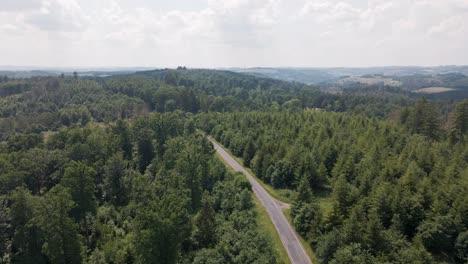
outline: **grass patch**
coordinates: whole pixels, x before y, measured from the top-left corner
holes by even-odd
[[[276,253],[278,257],[278,263],[285,264],[290,264],[291,262],[288,256],[288,253],[283,245],[278,233],[273,224],[266,210],[263,206],[260,201],[256,196],[257,195],[252,194],[255,207],[255,211],[257,212],[258,220],[258,226],[264,233],[271,242]]]
[[[48,130],[50,131],[46,131],[42,132],[42,136],[45,144],[46,143],[47,143],[50,137],[51,136],[57,132],[52,131]]]
[[[302,236],[298,234],[294,228],[293,229],[294,231],[298,237],[302,245],[310,259],[311,259],[312,263],[319,263],[317,258],[310,245]],[[282,210],[282,211],[289,223],[294,227],[291,215],[291,209],[287,208],[286,208]]]
[[[331,196],[327,197],[320,197],[318,198],[318,202],[322,211],[324,215],[325,216],[329,215],[332,211],[333,209],[333,200]]]

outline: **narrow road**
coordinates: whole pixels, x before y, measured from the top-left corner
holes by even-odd
[[[289,206],[277,200],[270,196],[267,192],[255,179],[252,175],[251,175],[232,157],[216,142],[210,137],[208,138],[214,146],[215,149],[228,164],[236,171],[242,172],[247,177],[251,184],[254,192],[264,206],[274,225],[280,237],[282,242],[288,253],[290,259],[293,264],[313,264],[301,244],[298,237],[282,212],[282,208]]]

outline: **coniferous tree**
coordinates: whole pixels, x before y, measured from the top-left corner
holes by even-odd
[[[216,225],[215,212],[212,203],[211,198],[207,192],[204,192],[202,199],[202,206],[198,214],[195,219],[195,224],[197,228],[198,232],[196,234],[196,238],[198,243],[201,248],[209,247],[215,243],[216,236],[215,235]]]
[[[462,102],[458,104],[455,115],[455,128],[463,135],[467,133],[468,131],[468,99],[466,99]]]
[[[124,158],[128,160],[131,160],[132,156],[132,144],[130,136],[130,131],[125,121],[121,119],[118,119],[116,123],[114,128],[114,133],[116,133],[118,141],[119,146],[121,149],[123,153]]]
[[[138,168],[141,173],[145,173],[146,168],[151,162],[154,156],[154,148],[152,140],[152,134],[150,130],[146,128],[147,129],[143,128],[142,131],[139,131],[136,144],[138,157]]]
[[[255,147],[252,141],[253,140],[248,140],[248,141],[245,147],[244,146],[244,151],[242,156],[243,158],[243,162],[245,166],[249,167],[251,166],[251,162],[255,155]]]

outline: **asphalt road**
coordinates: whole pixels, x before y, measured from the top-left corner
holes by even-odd
[[[247,172],[241,165],[216,142],[210,137],[208,138],[214,146],[215,149],[228,164],[236,171],[240,171],[247,177],[251,184],[254,192],[264,206],[274,225],[289,256],[292,263],[297,264],[313,264],[301,244],[293,229],[282,212],[282,208],[287,207],[288,205],[277,200],[270,196],[266,190],[256,181],[254,177]]]

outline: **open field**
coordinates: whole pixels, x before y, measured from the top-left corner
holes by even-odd
[[[338,84],[345,85],[343,84],[359,83],[367,85],[375,85],[382,84],[382,83],[387,86],[392,86],[397,87],[401,86],[401,82],[397,80],[391,79],[393,78],[375,77],[347,77],[341,79],[337,81]]]
[[[426,94],[444,93],[443,92],[453,91],[457,89],[445,87],[426,87],[428,88],[424,88],[412,91],[415,93]]]

